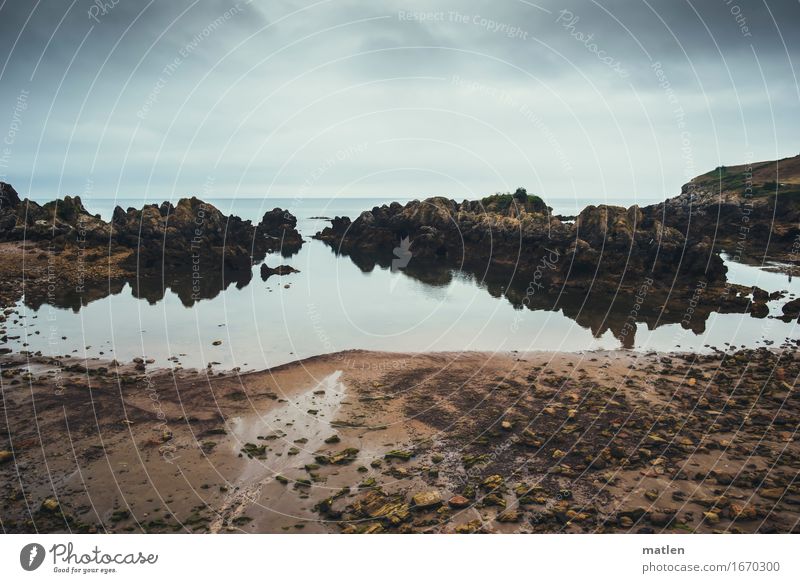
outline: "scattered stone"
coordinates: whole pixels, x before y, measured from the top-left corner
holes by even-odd
[[[504,479],[499,475],[494,474],[488,477],[481,483],[484,488],[492,490],[500,488],[504,483]]]
[[[459,509],[468,507],[471,503],[471,501],[465,497],[460,495],[453,495],[448,501],[448,505],[453,508]]]
[[[412,502],[415,507],[421,509],[425,509],[439,506],[442,502],[441,494],[437,491],[433,490],[431,491],[419,492],[412,497]]]
[[[60,504],[55,498],[49,497],[42,502],[41,507],[42,510],[47,512],[54,513],[60,510]]]

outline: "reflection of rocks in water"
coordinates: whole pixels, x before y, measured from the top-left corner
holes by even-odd
[[[219,269],[210,274],[197,278],[191,270],[173,270],[163,275],[153,270],[139,277],[130,277],[109,281],[102,284],[84,285],[82,290],[76,290],[74,286],[54,284],[45,290],[35,289],[25,295],[25,305],[34,310],[38,310],[44,305],[67,309],[77,312],[83,307],[94,301],[123,292],[126,285],[130,286],[132,295],[136,298],[145,300],[151,304],[155,304],[163,299],[168,289],[176,294],[184,306],[189,307],[202,300],[213,298],[233,283],[238,290],[249,284],[252,278],[252,270]]]
[[[0,183],[0,277],[9,283],[0,293],[0,305],[10,305],[24,295],[27,305],[40,306],[46,303],[75,310],[96,299],[120,292],[126,282],[132,286],[135,296],[158,302],[166,288],[173,289],[185,306],[215,296],[233,281],[241,288],[251,280],[251,267],[263,260],[267,253],[278,252],[287,257],[297,253],[303,244],[294,215],[279,208],[266,212],[258,224],[223,213],[212,205],[194,197],[181,199],[176,204],[146,205],[140,209],[116,207],[110,222],[86,211],[79,197],[67,197],[42,205],[19,197],[10,185]]]
[[[606,286],[598,285],[595,290],[590,281],[584,289],[567,281],[560,287],[538,286],[539,282],[535,274],[523,274],[513,267],[483,262],[455,263],[423,257],[419,259],[413,258],[406,267],[398,270],[405,276],[431,286],[447,286],[456,278],[469,280],[495,298],[505,297],[514,308],[560,312],[599,338],[609,331],[626,348],[632,348],[635,342],[636,324],[644,323],[650,331],[667,324],[680,324],[682,328],[701,335],[706,329],[706,321],[712,312],[750,314],[754,317],[763,317],[765,292],[756,288],[754,304],[747,297],[752,289],[737,285],[730,285],[726,294],[724,288],[709,287],[703,280],[694,281],[691,287],[666,294],[652,286],[643,275],[635,286],[632,274],[626,281],[626,288],[616,293],[606,291]],[[372,272],[376,267],[387,270],[392,268],[392,255],[385,252],[367,252],[355,250],[336,250],[334,242],[326,241],[336,254],[346,256],[364,272]]]
[[[270,267],[265,263],[261,265],[260,271],[261,279],[266,282],[271,276],[276,275],[281,276],[299,272],[299,270],[287,265],[280,265],[274,269]]]
[[[241,270],[225,269],[216,271],[211,274],[205,274],[201,277],[197,277],[196,273],[188,270],[174,271],[167,274],[163,281],[160,277],[146,276],[130,281],[133,297],[144,299],[151,304],[155,304],[163,299],[167,289],[176,294],[184,306],[190,307],[201,300],[212,299],[232,284],[239,290],[249,284],[252,279],[252,269]]]
[[[60,280],[55,280],[54,284],[44,289],[37,286],[26,292],[24,299],[25,306],[37,311],[44,305],[49,305],[58,308],[69,309],[77,313],[83,307],[96,300],[102,299],[108,296],[119,294],[124,288],[126,281],[119,279],[117,280],[110,280],[102,284],[84,285],[82,290],[76,290],[76,287]]]

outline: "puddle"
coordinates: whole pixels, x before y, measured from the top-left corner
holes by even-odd
[[[781,291],[788,292],[790,296],[797,296],[800,292],[800,278],[794,277],[787,273],[793,266],[789,264],[774,262],[766,262],[764,266],[752,265],[733,261],[729,254],[722,252],[720,256],[728,269],[727,278],[731,283],[747,286],[756,286],[770,293]]]
[[[340,380],[343,371],[336,371],[323,379],[312,388],[263,414],[232,418],[229,422],[229,438],[227,446],[231,455],[240,456],[246,461],[238,477],[233,482],[232,492],[226,496],[217,518],[210,526],[211,532],[217,532],[241,519],[254,503],[261,509],[286,516],[298,514],[300,510],[293,496],[284,496],[295,485],[297,470],[315,462],[315,455],[326,446],[325,440],[338,432],[331,425],[344,399],[346,388]]]
[[[285,469],[313,461],[314,453],[324,446],[324,440],[337,432],[330,426],[345,396],[345,386],[339,381],[343,371],[336,371],[305,392],[263,415],[232,418],[229,423],[230,440],[229,447],[233,453],[247,455],[246,451],[260,451],[251,456],[239,481],[246,482],[254,477],[280,473]]]

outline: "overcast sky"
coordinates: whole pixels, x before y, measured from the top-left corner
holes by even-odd
[[[12,183],[21,194],[43,200],[72,193],[86,197],[143,197],[155,200],[183,196],[444,196],[473,198],[522,186],[544,197],[618,198],[643,199],[674,195],[688,179],[720,165],[797,155],[800,150],[800,88],[796,74],[800,55],[800,3],[794,0],[590,1],[465,0],[297,1],[169,0],[97,0],[0,0],[0,179]]]

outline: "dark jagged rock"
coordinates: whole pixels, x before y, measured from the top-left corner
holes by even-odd
[[[266,213],[258,225],[234,216],[227,216],[214,206],[194,197],[181,199],[175,204],[147,205],[140,209],[115,207],[110,223],[88,212],[79,197],[66,197],[41,205],[27,199],[20,201],[18,195],[8,184],[0,185],[0,242],[17,242],[20,253],[29,252],[32,256],[26,264],[25,299],[32,302],[54,302],[76,309],[92,299],[118,292],[124,282],[130,282],[135,294],[153,301],[160,299],[168,286],[174,289],[186,305],[203,298],[214,296],[232,282],[240,286],[250,281],[252,265],[263,260],[267,253],[279,251],[286,257],[298,251],[304,242],[296,229],[296,219],[289,212],[277,208]],[[58,272],[57,287],[46,292],[50,270]],[[5,304],[24,293],[21,285],[7,297],[0,298]],[[8,279],[21,280],[21,274],[8,273]]]
[[[298,273],[299,271],[290,266],[286,265],[281,265],[275,268],[270,268],[267,264],[262,264],[260,270],[261,277],[263,281],[267,281],[267,279],[273,275],[281,276],[286,275],[293,273]]]
[[[295,253],[302,247],[303,241],[296,228],[297,220],[292,214],[279,208],[275,208],[271,211],[266,212],[260,222],[256,227],[257,246],[269,252],[280,251],[285,257]]]
[[[212,205],[193,197],[179,200],[175,206],[166,202],[161,205],[147,205],[141,210],[129,209],[123,214],[119,208],[114,211],[113,237],[117,244],[138,250],[132,258],[140,268],[149,269],[161,266],[197,270],[216,269],[220,266],[230,269],[243,270],[249,269],[254,254],[264,254],[264,249],[257,248],[253,251],[255,234],[251,223],[234,216],[226,216]]]
[[[712,282],[724,280],[725,268],[707,237],[688,239],[680,232],[646,216],[639,207],[588,206],[578,217],[574,224],[567,224],[554,217],[544,204],[518,205],[512,199],[508,207],[497,212],[496,200],[488,207],[481,201],[465,201],[460,204],[444,198],[433,198],[402,205],[395,203],[364,212],[354,221],[338,217],[316,237],[349,255],[397,256],[403,240],[408,240],[408,251],[415,260],[445,259],[457,263],[480,263],[486,267],[513,266],[522,277],[532,280],[534,290],[585,288],[588,282],[597,290],[636,289],[644,278],[649,277],[667,287],[677,272],[683,277]]]
[[[4,210],[7,208],[15,208],[20,202],[19,195],[11,185],[4,182],[0,182],[0,210]]]
[[[797,298],[786,303],[782,308],[783,316],[790,319],[797,319],[800,315],[800,298]]]

